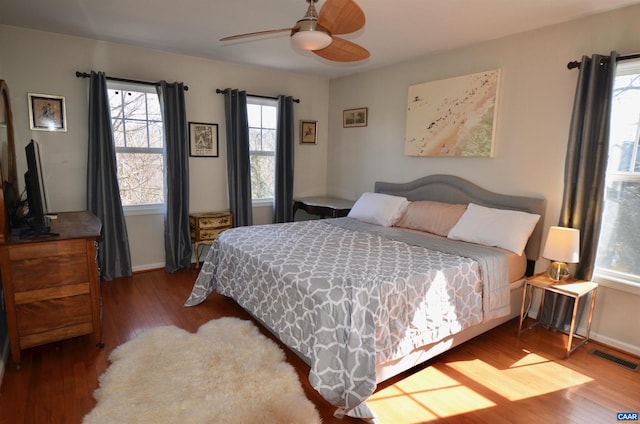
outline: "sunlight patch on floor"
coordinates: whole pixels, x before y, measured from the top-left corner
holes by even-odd
[[[498,369],[489,364],[479,360],[451,362],[447,364],[455,370],[471,378],[509,401],[515,401],[538,396],[590,382],[592,379],[555,362],[533,353],[528,353],[520,360],[507,369]],[[540,380],[539,375],[546,375],[544,381]]]
[[[454,361],[447,362],[444,366],[437,364],[424,369],[376,393],[370,397],[367,403],[382,423],[403,422],[403,417],[410,416],[413,422],[427,422],[497,406],[491,399],[503,398],[505,403],[543,395],[587,383],[593,379],[534,353],[523,351],[524,356],[508,368],[501,369],[479,359]],[[540,381],[540,375],[546,375],[544,381]],[[487,389],[493,395],[488,395]],[[484,397],[481,392],[490,397]]]
[[[405,422],[408,415],[418,422],[427,422],[438,418],[451,416],[493,406],[495,404],[462,384],[433,367],[430,367],[374,394],[367,402],[369,406],[379,418],[379,422],[384,423]]]

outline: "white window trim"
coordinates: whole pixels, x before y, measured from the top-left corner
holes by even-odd
[[[630,280],[628,275],[626,275],[607,270],[595,269],[592,280],[600,285],[617,290],[622,291],[636,295],[640,295],[640,282],[634,282]]]
[[[133,91],[149,93],[153,94],[157,94],[157,91],[154,85],[147,84],[143,84],[132,82],[127,82],[111,80],[107,80],[107,88],[110,89],[126,91]]]
[[[256,199],[252,200],[252,206],[259,207],[273,206],[274,200],[273,198],[267,198],[263,199]]]
[[[144,205],[131,205],[123,206],[123,211],[125,216],[150,215],[165,215],[165,204],[146,204]]]

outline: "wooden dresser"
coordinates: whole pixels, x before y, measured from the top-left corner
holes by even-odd
[[[190,214],[189,219],[190,224],[191,240],[194,245],[194,254],[197,268],[199,265],[199,248],[204,245],[211,245],[212,241],[223,231],[232,227],[233,223],[232,214],[226,210],[221,212],[214,212],[196,213]]]
[[[100,287],[97,264],[97,241],[101,231],[101,223],[95,215],[84,211],[59,213],[56,219],[51,219],[51,232],[59,234],[55,236],[33,239],[23,239],[12,237],[0,245],[0,267],[5,298],[12,361],[20,368],[21,350],[26,348],[91,333],[97,346],[102,347],[102,319]]]

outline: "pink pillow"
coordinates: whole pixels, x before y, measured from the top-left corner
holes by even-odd
[[[405,212],[395,226],[405,228],[427,232],[446,237],[451,229],[458,221],[465,211],[468,205],[463,204],[452,204],[429,201],[415,201],[410,203]]]

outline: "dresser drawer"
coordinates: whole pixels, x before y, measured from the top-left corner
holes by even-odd
[[[200,234],[199,241],[208,241],[213,240],[222,232],[227,228],[219,228],[217,229],[201,229],[199,233]]]
[[[22,245],[14,246],[9,250],[9,261],[17,261],[27,259],[56,257],[63,255],[81,255],[86,254],[86,241],[81,239],[54,241],[38,243],[27,243]]]
[[[91,303],[89,294],[72,296],[46,300],[16,305],[16,313],[18,325],[18,330],[21,337],[42,333],[55,329],[88,323],[91,324],[92,318]]]
[[[232,227],[232,215],[228,212],[213,212],[209,213],[201,213],[191,214],[189,218],[191,235],[192,242],[207,241],[213,240],[223,231]]]
[[[12,280],[14,293],[29,291],[74,284],[90,282],[89,270],[86,255],[62,255],[54,258],[42,257],[14,261],[10,262]]]
[[[199,219],[199,226],[200,230],[205,229],[224,227],[227,227],[231,225],[231,215],[223,215],[225,216],[213,217],[203,217]]]

